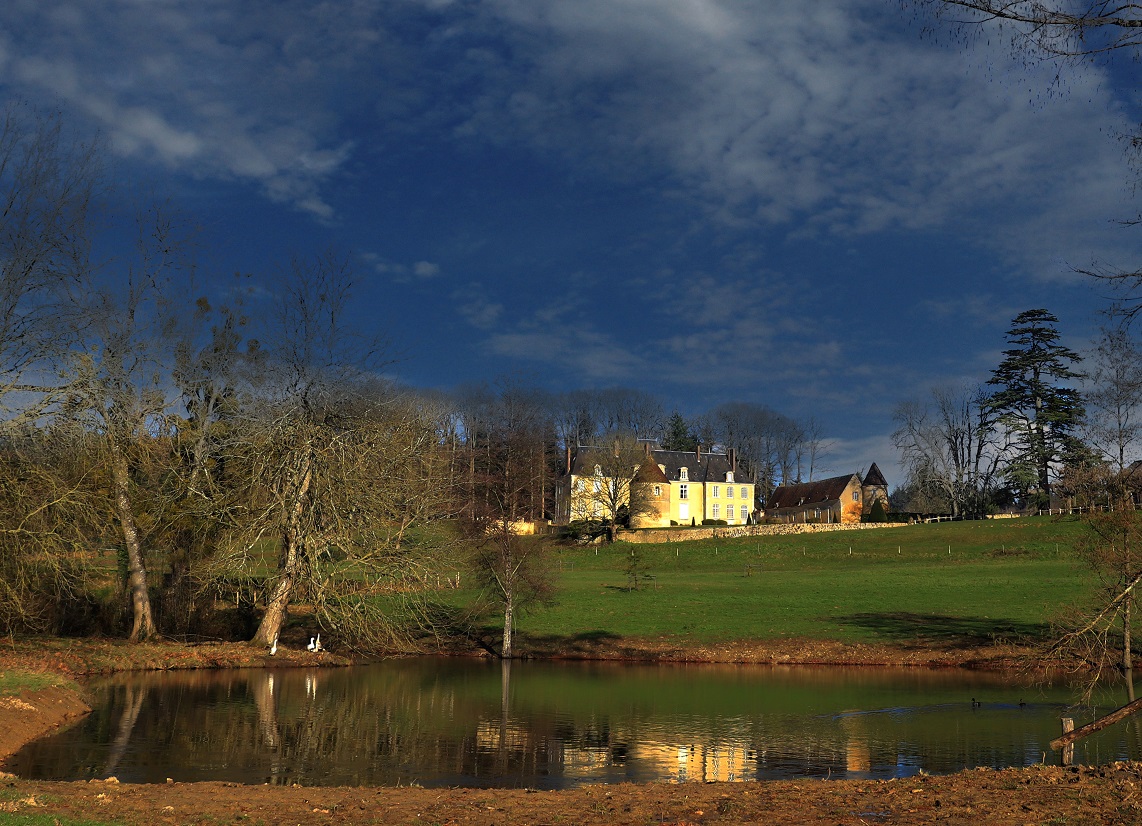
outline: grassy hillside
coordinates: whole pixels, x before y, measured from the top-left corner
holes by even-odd
[[[1089,574],[1076,558],[1073,547],[1084,531],[1080,522],[1037,518],[937,524],[873,530],[659,544],[562,547],[551,557],[559,585],[556,603],[525,612],[517,627],[528,635],[550,637],[631,636],[706,642],[747,639],[762,640],[803,637],[851,642],[941,641],[953,646],[1038,636],[1056,610],[1088,593]],[[630,554],[635,553],[643,574],[639,591],[627,591]]]

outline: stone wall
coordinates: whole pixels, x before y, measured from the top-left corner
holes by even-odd
[[[634,531],[626,530],[618,531],[617,540],[639,544],[689,541],[716,538],[735,538],[749,536],[791,535],[820,532],[861,530],[902,527],[905,523],[806,524],[802,523],[757,525],[654,528]]]

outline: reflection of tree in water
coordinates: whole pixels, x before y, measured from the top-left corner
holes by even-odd
[[[114,774],[125,753],[129,742],[148,692],[147,685],[138,686],[127,686],[124,691],[125,699],[124,708],[120,718],[116,735],[112,743],[104,769],[103,777],[109,777]]]
[[[274,698],[275,679],[273,670],[257,675],[252,679],[251,691],[257,711],[259,725],[264,743],[272,749],[276,749],[279,741],[275,697]]]

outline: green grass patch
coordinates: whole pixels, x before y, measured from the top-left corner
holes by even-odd
[[[1044,635],[1055,610],[1090,592],[1091,576],[1078,560],[1073,548],[1085,529],[1079,521],[1036,517],[795,535],[636,545],[621,542],[611,546],[563,546],[553,551],[551,565],[557,571],[558,591],[554,605],[533,607],[518,618],[517,629],[534,637],[575,639],[644,637],[692,643],[799,638],[873,643],[918,642],[954,647],[1033,639]],[[639,569],[649,576],[637,591],[627,591],[629,555],[641,554]]]
[[[17,696],[26,691],[34,691],[50,687],[75,685],[73,683],[61,675],[57,674],[19,670],[5,670],[0,672],[0,696]]]
[[[76,819],[57,815],[45,814],[0,813],[0,826],[111,826],[115,821],[101,821],[86,819]]]

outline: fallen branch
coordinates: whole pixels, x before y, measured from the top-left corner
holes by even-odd
[[[1051,741],[1049,745],[1053,750],[1057,750],[1119,721],[1142,709],[1142,697],[1124,706],[1073,731],[1067,733]]]

